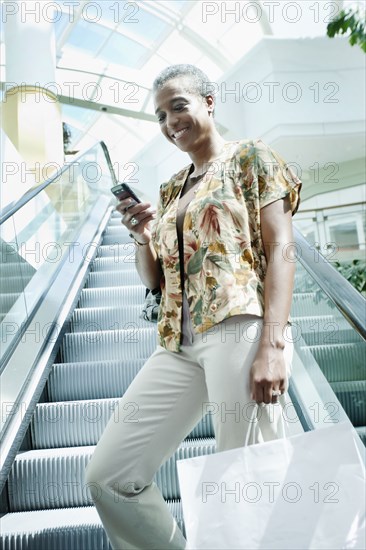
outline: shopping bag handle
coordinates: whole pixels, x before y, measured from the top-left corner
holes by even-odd
[[[269,405],[255,403],[249,421],[249,427],[246,433],[245,437],[244,446],[250,445],[258,442],[258,438],[256,438],[259,428],[259,422],[258,413],[261,407],[270,407],[281,406],[281,410],[280,419],[278,425],[278,438],[286,438],[290,437],[290,433],[289,424],[285,417],[285,408],[286,402],[283,394],[281,396],[276,404],[267,404]]]

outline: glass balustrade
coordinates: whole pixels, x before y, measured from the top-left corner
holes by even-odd
[[[19,337],[25,324],[48,286],[64,261],[65,252],[80,245],[77,240],[78,231],[85,222],[91,210],[102,194],[111,196],[111,201],[115,200],[110,193],[110,188],[113,184],[109,157],[103,144],[98,144],[69,164],[63,172],[54,176],[52,182],[1,224],[0,233],[0,260],[1,264],[0,287],[0,328],[2,365],[15,340]],[[47,335],[35,334],[36,339]],[[72,253],[67,260],[72,261]]]
[[[295,350],[293,364],[293,377],[291,383],[291,396],[298,414],[305,429],[316,429],[330,423],[350,420],[366,446],[366,342],[347,317],[347,313],[341,311],[330,298],[308,268],[306,261],[297,261],[294,292],[291,311],[292,325],[292,334]],[[348,309],[356,309],[356,301],[358,311],[365,312],[366,300],[351,287],[348,282],[339,278],[339,274],[332,269],[328,275],[328,285],[332,288],[332,275],[336,280],[333,284],[336,293],[338,284],[344,285],[349,290]],[[314,261],[313,270],[320,266]],[[318,256],[315,260],[326,263]],[[365,329],[365,319],[363,315],[363,326]],[[342,297],[341,302],[348,301]]]

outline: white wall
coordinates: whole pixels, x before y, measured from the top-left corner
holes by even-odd
[[[226,74],[218,84],[216,121],[227,130],[223,132],[225,139],[260,138],[274,148],[289,162],[296,162],[301,169],[301,175],[305,196],[307,186],[312,185],[312,193],[316,192],[313,180],[314,162],[322,172],[329,162],[342,166],[354,160],[359,164],[364,155],[365,145],[365,104],[364,54],[358,46],[350,47],[347,36],[333,39],[326,37],[291,39],[265,37]],[[160,184],[191,161],[187,155],[182,153],[160,135],[144,148],[134,160],[148,173],[153,174],[148,183],[149,192],[155,199]],[[362,170],[354,184],[360,184],[366,180]],[[347,174],[342,173],[342,182],[347,186]],[[259,93],[258,99],[254,102],[252,93]],[[271,87],[275,96],[271,98],[269,92]],[[298,102],[291,101],[298,93]],[[236,94],[229,94],[227,90],[235,90]],[[250,90],[247,83],[255,83]],[[319,188],[319,192],[324,192],[324,186]]]

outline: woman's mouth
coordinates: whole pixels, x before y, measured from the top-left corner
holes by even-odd
[[[184,128],[178,131],[173,134],[172,133],[172,138],[176,141],[180,139],[186,132],[188,129],[189,128]]]

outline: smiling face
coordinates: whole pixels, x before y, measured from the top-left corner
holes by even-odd
[[[214,99],[209,95],[205,98],[193,92],[187,91],[191,89],[189,77],[178,77],[167,81],[160,89],[155,92],[154,99],[156,114],[162,132],[167,139],[181,150],[190,153],[200,149],[205,142],[211,135],[215,127],[213,122],[212,113],[214,106]]]

